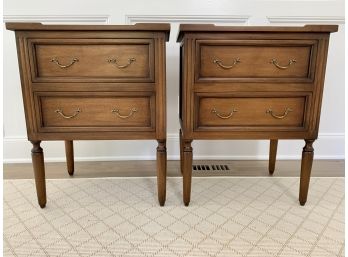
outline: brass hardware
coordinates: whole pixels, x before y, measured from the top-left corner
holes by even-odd
[[[285,118],[288,114],[288,113],[294,111],[290,108],[286,108],[284,114],[282,115],[275,115],[272,110],[273,109],[270,109],[266,110],[266,113],[269,113],[272,117],[277,119],[281,119]]]
[[[288,69],[292,64],[296,63],[296,60],[295,59],[291,59],[289,60],[288,65],[284,66],[279,65],[277,59],[273,58],[275,59],[271,59],[270,63],[274,65],[279,69]]]
[[[67,68],[73,65],[74,63],[79,61],[79,59],[75,58],[73,58],[70,64],[64,65],[60,64],[58,59],[56,57],[52,59],[51,58],[51,62],[55,63],[61,68]]]
[[[138,111],[134,106],[131,110],[129,115],[122,115],[120,114],[120,110],[118,109],[114,109],[110,112],[115,113],[116,113],[116,115],[120,118],[125,119],[131,117],[134,113]]]
[[[54,111],[59,114],[64,118],[67,119],[70,119],[75,117],[82,111],[78,108],[73,115],[69,116],[65,115],[61,109],[58,109]]]
[[[120,65],[117,63],[117,59],[110,59],[106,60],[110,63],[111,63],[115,64],[117,68],[121,69],[126,68],[130,65],[132,65],[130,64],[136,61],[136,59],[134,58],[129,58],[128,61],[128,63],[124,65]]]
[[[222,119],[227,119],[231,118],[235,111],[236,113],[237,111],[237,110],[233,108],[233,110],[226,116],[224,116],[217,112],[217,111],[214,107],[211,111],[211,113],[215,114],[216,116]]]
[[[219,66],[224,69],[230,69],[234,67],[236,65],[241,62],[240,59],[241,58],[235,58],[232,64],[233,65],[223,65],[221,60],[215,59],[214,58],[213,63],[217,64]]]

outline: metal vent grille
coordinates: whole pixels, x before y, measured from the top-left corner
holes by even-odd
[[[216,165],[204,165],[200,164],[202,165],[193,165],[192,167],[194,171],[225,171],[230,170],[228,166],[229,165],[220,165],[222,164]]]

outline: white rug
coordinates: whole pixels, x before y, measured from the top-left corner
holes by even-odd
[[[185,208],[182,202],[182,178],[169,178],[167,184],[167,199],[165,207],[159,207],[157,201],[156,182],[155,178],[62,179],[47,181],[48,202],[45,209],[40,209],[37,203],[34,180],[4,180],[4,256],[141,256],[224,256],[228,257],[249,256],[265,257],[270,256],[329,256],[344,256],[344,178],[312,178],[307,205],[302,208],[297,201],[299,178],[242,178],[219,178],[193,178],[191,205]]]

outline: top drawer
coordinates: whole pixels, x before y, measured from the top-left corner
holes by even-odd
[[[85,81],[106,82],[154,82],[154,65],[153,40],[149,39],[74,39],[33,39],[29,40],[30,48],[30,63],[33,82],[59,82],[70,81],[81,82]]]
[[[202,82],[216,80],[214,81],[253,80],[305,82],[309,82],[313,80],[314,63],[314,54],[316,50],[316,41],[312,40],[216,40],[197,40],[196,61],[196,81]]]

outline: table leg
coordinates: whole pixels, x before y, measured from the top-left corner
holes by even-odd
[[[180,128],[179,133],[180,153],[180,170],[182,175],[183,173],[183,154],[184,154],[183,150],[183,146],[184,142],[183,144],[182,130]]]
[[[44,208],[46,204],[46,193],[45,176],[45,172],[44,159],[43,150],[40,146],[41,141],[32,141],[30,142],[34,145],[31,151],[33,168],[34,170],[35,181],[37,194],[38,202],[41,208]]]
[[[66,159],[67,165],[67,169],[70,176],[72,176],[74,173],[74,158],[73,141],[67,140],[66,139],[65,144]]]
[[[272,175],[273,175],[275,168],[276,159],[277,153],[278,140],[276,139],[271,139],[270,142],[269,160],[269,174]]]
[[[157,177],[158,195],[158,199],[160,206],[164,206],[166,198],[166,180],[167,160],[166,140],[156,140],[158,141],[157,154]]]
[[[193,157],[192,150],[192,145],[191,147],[192,140],[185,140],[184,138],[183,143],[183,193],[183,201],[186,207],[187,206],[188,206],[190,202],[191,189],[192,173],[192,161]]]
[[[312,145],[314,141],[315,140],[305,140],[305,145],[302,152],[301,171],[300,184],[299,197],[299,201],[302,206],[306,203],[307,199],[310,177],[312,166],[314,153],[314,149]]]

